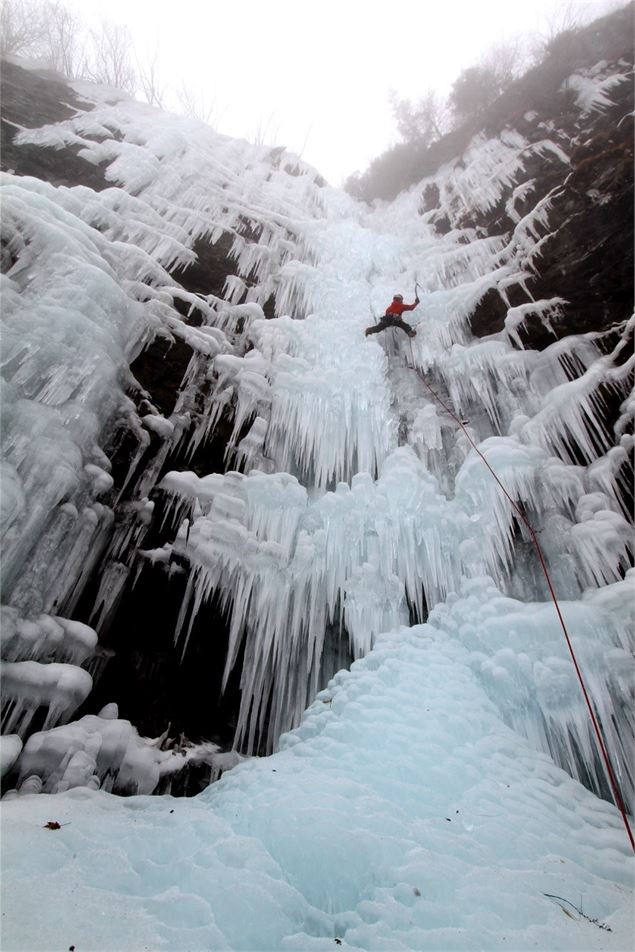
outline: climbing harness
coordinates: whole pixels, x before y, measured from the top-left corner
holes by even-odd
[[[615,799],[616,804],[621,814],[631,847],[635,853],[635,840],[629,824],[626,810],[605,742],[602,736],[599,724],[590,699],[557,598],[555,591],[536,532],[522,510],[509,493],[484,455],[473,440],[465,425],[427,382],[415,366],[415,371],[438,403],[450,414],[463,430],[470,444],[482,460],[519,518],[528,530],[536,551],[567,645],[582,691]]]

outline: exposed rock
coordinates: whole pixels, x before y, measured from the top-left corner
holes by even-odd
[[[186,289],[192,292],[204,294],[211,294],[222,297],[226,278],[228,274],[232,274],[234,269],[230,255],[234,237],[226,232],[214,245],[204,239],[197,240],[192,248],[198,260],[184,269],[175,271],[174,276]]]
[[[13,142],[14,136],[20,127],[34,128],[68,118],[79,108],[85,110],[91,106],[82,100],[62,78],[27,70],[6,60],[0,60],[0,82],[2,90],[2,116],[0,124],[0,167],[5,171],[11,170],[17,175],[28,175],[44,179],[55,185],[71,186],[82,184],[99,191],[111,185],[105,179],[102,170],[78,156],[78,148],[46,149],[30,145],[15,146]]]
[[[633,305],[633,218],[633,159],[632,120],[628,120],[613,136],[605,126],[591,140],[580,145],[572,154],[572,171],[564,185],[563,193],[554,204],[552,233],[544,248],[539,273],[528,284],[536,299],[559,295],[568,302],[562,317],[554,322],[554,329],[560,337],[572,333],[602,330],[629,318]],[[539,348],[551,342],[545,336],[533,333],[530,342],[532,347]]]
[[[154,340],[136,359],[131,365],[131,372],[147,394],[153,405],[166,417],[170,415],[174,409],[178,396],[182,381],[192,356],[192,349],[183,341],[176,339],[170,340],[160,337]]]
[[[508,308],[496,288],[491,288],[480,301],[470,318],[470,328],[473,334],[478,337],[483,337],[498,333],[504,329],[504,323]]]

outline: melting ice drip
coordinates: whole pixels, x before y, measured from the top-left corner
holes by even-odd
[[[531,301],[526,280],[538,267],[558,189],[542,196],[524,169],[530,155],[566,175],[568,159],[561,146],[546,139],[532,146],[517,133],[475,138],[463,157],[385,208],[368,211],[332,189],[319,187],[309,169],[293,175],[272,167],[266,152],[217,136],[205,127],[127,102],[107,104],[53,127],[22,133],[23,142],[79,144],[89,162],[108,162],[107,177],[121,186],[100,192],[55,189],[32,180],[6,184],[10,263],[6,286],[15,333],[7,353],[10,419],[6,468],[11,503],[4,512],[10,545],[8,597],[17,609],[44,612],[72,602],[113,518],[97,497],[110,487],[107,461],[98,446],[101,430],[116,411],[127,416],[140,441],[136,467],[153,432],[165,445],[137,486],[134,518],[115,544],[133,550],[153,510],[146,497],[174,446],[191,451],[208,439],[221,417],[234,421],[227,462],[244,470],[204,476],[172,471],[161,483],[181,524],[172,547],[145,556],[168,565],[173,553],[190,563],[189,587],[177,634],[184,647],[200,605],[216,593],[231,614],[225,681],[246,643],[237,744],[246,750],[274,746],[334,670],[324,670],[325,632],[337,632],[355,658],[366,654],[376,636],[433,607],[441,629],[469,646],[474,667],[508,722],[593,787],[605,793],[566,649],[552,631],[546,594],[521,525],[455,423],[432,401],[422,376],[469,421],[470,432],[537,531],[592,676],[593,695],[604,730],[617,756],[627,734],[631,654],[622,600],[632,535],[618,502],[629,448],[627,392],[634,362],[623,359],[623,343],[605,356],[597,333],[558,340],[541,353],[520,349],[520,328],[538,320],[548,329],[564,304],[560,299]],[[157,332],[183,338],[194,352],[177,405],[169,421],[153,409],[140,420],[123,394],[126,362]],[[165,269],[191,262],[193,241],[233,233],[236,274],[227,279],[224,300],[185,293]],[[417,339],[363,340],[369,309],[380,311],[397,288],[405,293],[418,280],[426,292],[413,316]],[[504,332],[474,340],[468,319],[485,294],[495,288],[503,299],[520,287],[528,303],[508,309]],[[461,223],[505,200],[509,217],[508,233],[484,237]],[[602,426],[602,387],[625,400],[613,434]],[[128,575],[105,578],[98,600],[108,613]],[[172,306],[176,298],[191,304],[204,323],[196,329],[181,322]],[[15,699],[28,706],[42,671],[16,682]],[[31,314],[56,333],[44,348],[26,319]],[[440,206],[420,216],[419,195],[435,185]],[[633,795],[627,755],[619,768],[626,797]],[[261,306],[273,293],[279,318],[265,321]],[[433,223],[447,217],[453,230],[440,237]],[[18,433],[35,428],[42,438],[27,445]],[[534,209],[522,216],[515,207],[535,196]],[[66,313],[69,287],[76,291],[76,312]],[[257,230],[245,238],[245,219]]]

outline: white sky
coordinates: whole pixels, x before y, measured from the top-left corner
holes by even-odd
[[[546,32],[550,22],[563,18],[571,8],[586,21],[602,13],[608,4],[602,0],[377,0],[320,0],[316,4],[297,0],[123,0],[73,0],[81,18],[98,23],[102,17],[128,25],[140,56],[152,57],[156,49],[163,86],[175,89],[185,86],[214,107],[210,122],[220,132],[253,140],[259,132],[267,144],[281,144],[298,153],[336,186],[353,170],[363,171],[372,159],[398,140],[388,100],[389,89],[395,89],[400,98],[416,98],[431,87],[446,95],[460,71],[473,64],[495,42],[522,32]]]

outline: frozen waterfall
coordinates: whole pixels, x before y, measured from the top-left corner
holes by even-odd
[[[3,174],[3,293],[6,327],[3,349],[3,769],[18,777],[5,802],[4,863],[11,911],[6,948],[42,948],[43,917],[53,944],[123,949],[294,948],[503,948],[617,948],[628,927],[629,848],[595,744],[583,698],[529,535],[456,421],[433,396],[450,405],[539,537],[625,800],[633,811],[633,537],[626,511],[633,361],[626,351],[632,324],[559,338],[552,327],[565,302],[558,297],[533,301],[526,285],[538,266],[561,192],[541,193],[526,168],[540,162],[554,176],[569,174],[566,143],[513,131],[475,136],[464,154],[391,202],[370,208],[325,185],[300,160],[218,135],[202,124],[81,87],[94,107],[50,126],[20,132],[18,142],[48,148],[73,145],[88,162],[105,167],[106,189],[55,187],[37,179]],[[193,632],[213,600],[228,620],[222,686],[239,673],[240,701],[232,754],[213,745],[194,751],[168,751],[138,732],[113,705],[90,713],[84,707],[109,660],[97,637],[117,620],[117,606],[148,564],[184,584],[174,637],[182,658],[192,649]],[[188,363],[171,412],[162,413],[129,371],[131,362],[158,338],[186,348]],[[143,797],[120,801],[103,791],[151,793],[183,755],[227,774],[193,801]],[[220,293],[189,292],[178,282],[198,240],[214,245],[225,237],[235,269]],[[416,338],[394,329],[366,340],[363,330],[398,291],[414,298],[415,281],[424,291],[410,318]],[[572,84],[582,118],[621,82],[606,68]],[[491,291],[507,304],[500,332],[477,338],[469,319]],[[227,436],[223,471],[195,472],[190,463],[223,426]],[[509,229],[487,236],[465,222],[498,206],[507,209]],[[549,347],[531,349],[521,331],[536,325],[554,335]],[[126,473],[114,473],[109,454],[126,439],[132,447]],[[102,563],[87,624],[73,614]],[[158,507],[167,543],[150,545]],[[61,835],[41,831],[52,818],[69,825]],[[439,204],[424,212],[420,197],[432,188]],[[63,916],[54,909],[57,894],[67,897]],[[611,916],[615,933],[597,928]],[[33,888],[34,866],[45,882]]]

